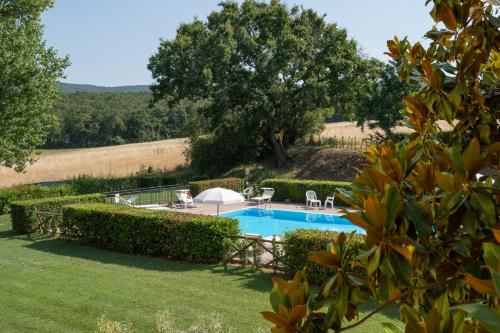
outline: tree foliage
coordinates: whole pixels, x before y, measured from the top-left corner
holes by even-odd
[[[434,0],[431,15],[442,27],[435,27],[426,34],[431,43],[426,50],[420,43],[411,44],[405,39],[388,41],[389,54],[400,67],[401,79],[408,82],[423,82],[423,88],[404,98],[407,119],[416,132],[408,143],[386,142],[377,147],[372,145],[367,153],[368,164],[358,175],[349,190],[340,190],[341,198],[357,210],[345,215],[352,223],[366,230],[366,251],[356,258],[344,250],[346,235],[328,250],[310,254],[310,260],[336,271],[314,296],[300,271],[292,283],[275,280],[271,300],[274,312],[263,313],[274,325],[273,332],[339,332],[357,326],[388,305],[397,302],[406,333],[457,332],[498,332],[500,325],[500,193],[498,181],[500,151],[499,136],[499,103],[500,39],[498,11],[489,1],[471,0]],[[446,144],[433,139],[438,131],[437,120],[446,120],[453,128],[450,142]],[[346,321],[358,319],[358,306],[374,300],[380,306],[360,320],[346,325]],[[495,177],[477,177],[478,172],[486,168],[493,170]],[[388,323],[383,328],[388,332],[403,332],[397,327]]]
[[[47,48],[42,38],[43,27],[40,22],[40,14],[53,4],[50,0],[8,0],[0,2],[0,116],[1,120],[0,133],[0,165],[11,167],[22,170],[29,162],[33,161],[33,152],[35,148],[43,143],[49,129],[54,122],[54,118],[51,110],[53,102],[57,95],[57,81],[63,74],[63,70],[68,64],[68,58],[58,58],[54,49]]]
[[[186,121],[197,114],[197,110],[202,106],[202,102],[195,103],[183,99],[173,107],[169,107],[165,102],[157,103],[150,108],[151,94],[147,92],[137,93],[96,93],[78,92],[76,93],[63,93],[54,105],[54,112],[57,117],[58,123],[48,135],[45,147],[52,148],[95,147],[129,143],[144,142],[179,137],[185,134],[182,129]]]
[[[193,22],[179,26],[175,39],[162,41],[158,51],[150,60],[149,67],[156,82],[151,88],[157,101],[167,96],[172,104],[183,98],[195,99],[202,98],[211,102],[202,113],[214,135],[230,136],[235,156],[245,156],[248,148],[251,154],[271,153],[282,165],[287,161],[286,148],[302,136],[316,132],[321,129],[325,116],[335,111],[352,112],[369,74],[367,60],[360,56],[355,41],[347,37],[346,31],[326,22],[323,17],[311,10],[297,7],[289,8],[280,1],[261,2],[248,0],[240,4],[232,1],[222,2],[220,10],[209,15],[206,22],[197,19]],[[213,139],[212,144],[226,141],[222,137]],[[238,159],[229,162],[236,164]]]
[[[372,129],[380,129],[386,138],[393,138],[393,128],[403,124],[404,116],[401,110],[404,108],[403,97],[418,90],[419,85],[414,83],[409,83],[399,80],[397,64],[391,64],[382,64],[377,68],[380,72],[377,76],[376,81],[369,85],[367,91],[354,115],[356,121],[358,126],[367,126]]]

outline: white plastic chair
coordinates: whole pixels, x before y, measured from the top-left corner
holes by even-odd
[[[183,207],[183,208],[187,208],[189,204],[191,206],[193,206],[194,205],[193,198],[190,196],[185,192],[177,192],[176,195],[178,200]]]
[[[321,208],[321,200],[317,199],[317,196],[315,191],[310,190],[306,192],[306,205],[308,206]]]
[[[325,209],[328,208],[329,203],[330,204],[332,209],[334,208],[334,205],[335,195],[331,196],[327,196],[326,201],[325,199],[324,205]]]
[[[247,199],[245,200],[250,200],[250,199],[253,194],[253,189],[252,187],[248,187],[243,190],[242,195]]]

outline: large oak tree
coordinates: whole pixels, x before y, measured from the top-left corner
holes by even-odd
[[[311,10],[297,7],[289,8],[283,3],[277,0],[262,2],[248,0],[240,4],[230,1],[220,3],[220,10],[210,14],[206,22],[196,19],[192,23],[180,25],[174,40],[162,40],[157,53],[151,57],[149,67],[155,80],[152,90],[157,100],[167,98],[172,104],[183,98],[210,100],[209,106],[202,112],[214,133],[222,133],[236,138],[228,132],[240,132],[249,140],[258,142],[282,164],[287,162],[286,147],[302,136],[317,132],[321,127],[325,114],[333,111],[352,112],[364,84],[370,82],[368,61],[361,56],[355,41],[348,38],[346,30],[326,22],[324,17]],[[238,145],[246,138],[240,138],[234,145]],[[243,148],[247,143],[241,143]]]
[[[46,47],[42,37],[43,27],[40,22],[40,14],[52,5],[52,0],[5,0],[0,2],[0,165],[11,167],[21,170],[32,160],[34,149],[42,144],[54,119],[52,112],[52,105],[57,93],[57,81],[63,75],[62,70],[69,64],[67,59],[58,58],[54,49]]]

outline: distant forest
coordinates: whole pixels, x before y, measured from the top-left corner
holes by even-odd
[[[151,92],[63,92],[54,106],[54,111],[58,119],[58,124],[49,135],[43,148],[70,148],[93,147],[160,140],[182,136],[182,128],[187,119],[197,113],[199,104],[188,101],[184,101],[174,108],[170,109],[165,103],[157,103],[150,108]]]

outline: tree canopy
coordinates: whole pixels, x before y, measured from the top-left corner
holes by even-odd
[[[152,90],[156,100],[168,99],[171,104],[183,98],[208,100],[207,107],[201,112],[215,136],[220,135],[230,138],[235,157],[269,152],[283,165],[287,160],[285,148],[301,137],[321,130],[325,115],[335,112],[352,112],[364,85],[371,80],[368,61],[360,55],[356,42],[348,37],[345,30],[326,22],[324,17],[311,10],[297,7],[289,8],[280,1],[262,2],[247,0],[240,4],[230,1],[220,3],[220,10],[209,14],[206,22],[196,19],[191,23],[181,25],[178,29],[175,39],[162,41],[157,53],[151,57],[149,67],[155,80]],[[223,137],[212,142],[227,142]]]
[[[0,132],[0,165],[11,167],[21,170],[33,159],[33,152],[36,147],[44,143],[45,138],[54,120],[52,112],[52,104],[57,95],[57,80],[63,76],[63,70],[68,64],[68,58],[58,58],[54,49],[46,47],[42,37],[43,28],[40,22],[40,14],[52,5],[52,1],[44,0],[20,0],[12,1],[0,1],[0,117],[1,121]]]
[[[166,103],[162,101],[150,107],[152,97],[150,92],[132,93],[100,93],[79,92],[75,93],[62,93],[54,105],[54,112],[57,118],[58,125],[49,132],[44,148],[73,148],[107,146],[111,145],[159,140],[178,137],[185,135],[183,128],[186,121],[197,114],[197,109],[203,104],[182,100],[173,107],[169,107]]]
[[[367,86],[366,94],[362,98],[354,115],[356,121],[358,126],[367,126],[372,129],[381,129],[385,138],[393,138],[393,129],[395,126],[404,125],[404,114],[401,112],[404,108],[403,97],[418,90],[419,84],[400,81],[398,77],[398,67],[393,63],[391,64],[382,64],[376,68],[379,70],[376,81],[372,84]]]

